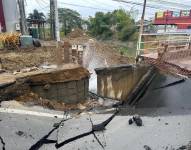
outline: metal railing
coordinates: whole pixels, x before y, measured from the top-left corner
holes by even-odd
[[[160,49],[164,49],[163,44],[167,44],[168,46],[168,51],[173,51],[183,49],[189,49],[191,44],[191,33],[181,33],[175,32],[177,33],[162,33],[146,34],[142,34],[140,39],[137,43],[137,49],[136,56],[140,56],[140,55],[148,53],[152,53],[156,52]]]

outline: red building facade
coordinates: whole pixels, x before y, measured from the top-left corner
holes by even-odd
[[[0,20],[1,30],[4,31],[6,30],[5,20],[4,16],[3,7],[2,0],[0,0]]]
[[[158,12],[155,14],[154,25],[176,25],[177,27],[177,29],[191,29],[191,10],[183,10],[179,12],[172,11]]]

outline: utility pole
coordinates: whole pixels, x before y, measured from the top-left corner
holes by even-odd
[[[51,37],[54,41],[56,35],[55,34],[55,20],[54,22],[55,18],[55,9],[54,0],[50,0],[50,29]]]
[[[56,39],[56,41],[60,41],[60,37],[59,26],[58,9],[57,4],[57,0],[50,0],[50,19],[51,33],[52,39]]]
[[[58,11],[58,7],[57,0],[54,0],[55,4],[54,7],[55,5],[55,29],[56,37],[56,41],[59,42],[60,40],[60,36],[59,23]]]
[[[26,35],[27,33],[26,18],[25,11],[24,0],[18,0],[19,10],[20,14],[20,18],[21,32],[23,35]]]
[[[144,21],[146,6],[146,2],[148,1],[144,0],[143,9],[140,23],[139,37],[138,41],[137,50],[138,50],[136,55],[139,56],[140,55],[141,43],[142,37],[144,26]]]

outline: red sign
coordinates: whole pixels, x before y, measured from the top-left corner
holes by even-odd
[[[164,16],[168,17],[172,16],[172,11],[166,11],[165,13],[164,11]]]

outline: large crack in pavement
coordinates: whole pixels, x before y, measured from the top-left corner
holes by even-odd
[[[5,143],[2,137],[0,135],[0,140],[2,144],[2,150],[5,150]]]
[[[90,119],[92,126],[92,130],[90,131],[79,135],[68,139],[60,143],[56,143],[56,145],[55,145],[57,149],[69,143],[84,137],[89,135],[92,134],[93,134],[94,137],[101,147],[104,149],[104,147],[102,143],[101,143],[99,139],[96,135],[95,132],[97,132],[104,131],[106,126],[110,123],[115,116],[119,113],[118,109],[113,115],[106,120],[99,124],[95,125],[93,125],[93,121],[92,123],[91,118]]]
[[[57,130],[57,133],[60,126],[63,122],[69,120],[67,119],[68,120],[63,120],[59,123],[57,123],[57,124],[48,134],[44,136],[38,141],[33,145],[31,146],[29,150],[38,150],[45,144],[51,144],[55,143],[55,146],[57,149],[60,148],[65,145],[69,143],[82,138],[87,136],[91,134],[93,134],[94,137],[100,146],[104,149],[104,145],[100,142],[99,138],[96,136],[95,132],[100,132],[105,130],[105,128],[119,112],[118,109],[115,113],[106,120],[99,124],[95,125],[93,125],[93,123],[90,117],[90,121],[92,125],[92,130],[90,131],[76,136],[68,139],[60,143],[58,143],[58,136],[57,139],[53,140],[49,140],[48,138],[53,132]]]
[[[33,145],[31,146],[29,150],[39,150],[44,144],[48,144],[57,143],[57,140],[49,140],[48,138],[53,132],[59,128],[60,124],[64,123],[62,122],[69,120],[67,119],[60,121],[59,123],[55,125],[55,126],[48,134],[44,136],[38,141]]]

